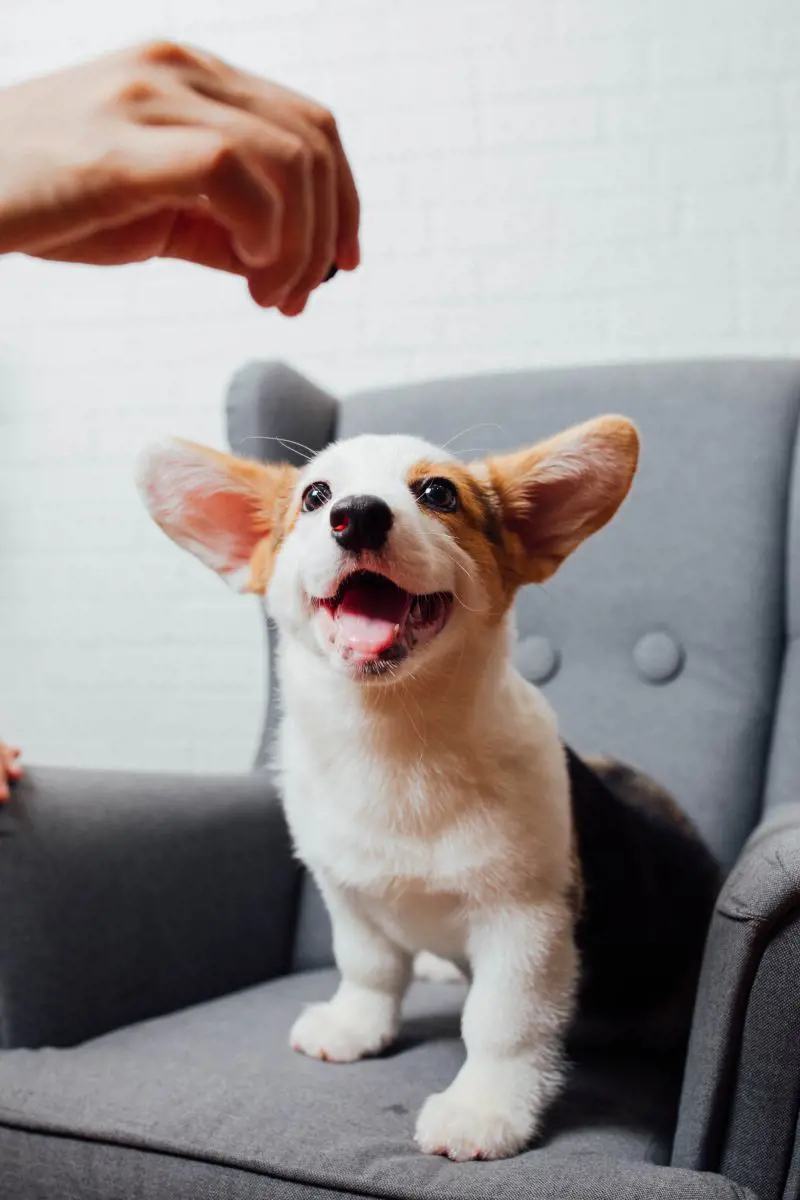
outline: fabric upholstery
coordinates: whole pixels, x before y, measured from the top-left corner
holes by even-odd
[[[172,1200],[306,1200],[369,1200],[369,1196],[390,1200],[484,1200],[487,1195],[477,1172],[467,1179],[467,1167],[458,1193],[439,1187],[435,1177],[418,1187],[406,1178],[404,1158],[390,1164],[382,1192],[352,1192],[343,1187],[317,1187],[296,1180],[279,1179],[255,1170],[108,1144],[30,1134],[0,1127],[0,1195],[18,1200]],[[563,1162],[549,1177],[538,1176],[532,1181],[514,1178],[504,1190],[491,1193],[499,1200],[576,1200],[587,1196],[602,1200],[758,1200],[752,1193],[721,1177],[604,1160],[600,1175],[595,1158]]]
[[[393,1197],[507,1197],[576,1198],[731,1197],[743,1195],[722,1178],[665,1170],[678,1078],[671,1062],[585,1050],[576,1063],[568,1094],[553,1115],[540,1147],[503,1163],[457,1164],[415,1153],[412,1140],[414,1116],[426,1095],[448,1083],[464,1057],[457,1029],[462,988],[445,985],[415,985],[399,1047],[382,1058],[345,1067],[299,1058],[286,1045],[289,1026],[303,1002],[327,997],[336,983],[332,972],[296,975],[179,1013],[122,1030],[70,1050],[17,1051],[0,1055],[0,1178],[13,1200],[59,1195],[89,1200],[164,1200],[208,1200],[321,1194],[327,1189],[346,1195]]]
[[[338,405],[331,395],[283,363],[250,362],[236,372],[230,383],[226,399],[226,411],[228,440],[235,453],[265,461],[288,461],[300,464],[306,460],[308,447],[316,449],[328,444],[335,435]]]
[[[68,1045],[117,1027],[253,984],[284,971],[288,965],[297,879],[277,798],[263,776],[208,778],[104,772],[29,769],[8,804],[0,808],[0,1046]]]
[[[720,895],[710,933],[698,995],[674,1150],[674,1163],[723,1170],[737,1180],[757,1187],[762,1200],[773,1200],[792,1193],[785,1190],[794,1155],[800,1099],[800,989],[796,986],[800,967],[800,807],[800,803],[773,809],[749,840]]]
[[[794,441],[795,469],[793,473],[788,509],[786,553],[786,603],[785,628],[786,644],[780,692],[777,707],[766,795],[767,807],[796,803],[800,798],[800,658],[800,467],[800,430]]]

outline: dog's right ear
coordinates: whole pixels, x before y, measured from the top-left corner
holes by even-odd
[[[540,583],[550,578],[568,555],[612,518],[630,489],[638,463],[639,439],[635,426],[627,418],[610,415],[593,419],[522,451],[488,459],[484,465],[501,506],[503,522],[512,539],[510,573],[517,583]]]
[[[137,477],[140,492],[153,519],[170,538],[217,572],[236,592],[264,592],[271,567],[271,561],[285,531],[298,470],[287,464],[263,465],[181,440],[172,440],[149,449],[141,456]]]

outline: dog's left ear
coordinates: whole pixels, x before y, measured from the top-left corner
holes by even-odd
[[[151,448],[139,459],[138,486],[152,518],[170,538],[216,572],[237,592],[264,592],[276,546],[280,543],[297,475],[297,469],[287,464],[264,465],[184,441],[173,440]]]
[[[501,505],[504,525],[509,532],[514,574],[521,583],[541,583],[550,577],[581,542],[604,526],[614,515],[630,489],[638,461],[639,440],[635,426],[624,417],[605,416],[577,426],[526,450],[487,460],[488,477]]]

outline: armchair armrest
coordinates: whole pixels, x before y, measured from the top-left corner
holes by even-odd
[[[11,801],[0,809],[0,1047],[73,1044],[123,1025],[156,1016],[265,980],[289,969],[298,879],[283,816],[273,785],[265,774],[210,778],[33,768],[14,789]]]
[[[783,805],[769,814],[747,842],[719,897],[709,934],[696,1004],[673,1154],[673,1164],[698,1169],[719,1170],[736,1182],[751,1188],[763,1200],[797,1194],[800,1183],[800,1144],[797,1121],[800,1102],[800,803]]]

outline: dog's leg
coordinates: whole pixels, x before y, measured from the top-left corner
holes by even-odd
[[[473,981],[463,1012],[462,1031],[468,1058],[453,1082],[444,1092],[430,1096],[420,1112],[415,1133],[422,1151],[447,1155],[456,1160],[501,1158],[520,1152],[538,1129],[543,1111],[560,1089],[562,1078],[562,1039],[572,1008],[577,973],[571,916],[566,906],[553,905],[484,914],[470,929],[468,945]]]
[[[340,985],[331,1001],[309,1005],[294,1022],[289,1038],[292,1048],[310,1056],[333,1062],[349,1062],[378,1053],[395,1039],[399,1023],[400,1007],[411,973],[411,956],[388,939],[359,911],[357,905],[339,889],[326,885],[322,889],[332,921],[335,959],[341,975]]]

